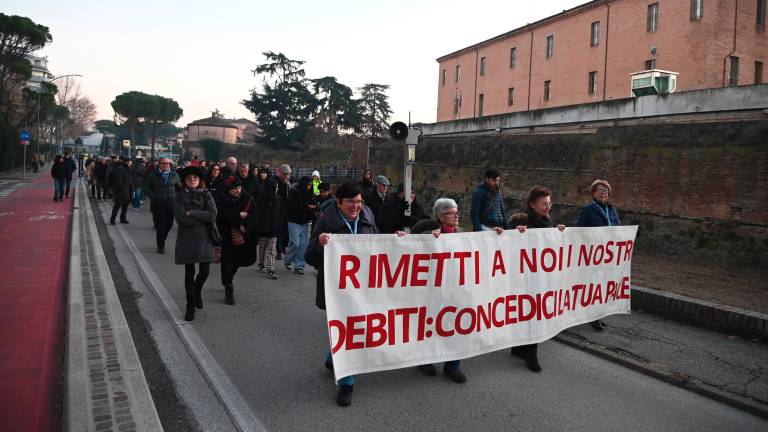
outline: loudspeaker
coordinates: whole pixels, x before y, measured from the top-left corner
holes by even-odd
[[[397,121],[391,124],[389,130],[392,138],[398,140],[405,140],[409,133],[408,127],[405,123]]]

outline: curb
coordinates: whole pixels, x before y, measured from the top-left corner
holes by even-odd
[[[752,399],[729,393],[704,383],[695,378],[670,372],[660,365],[640,361],[620,354],[600,345],[592,343],[587,339],[566,330],[553,338],[555,340],[561,343],[586,352],[644,374],[663,381],[750,413],[768,419],[768,406]]]
[[[90,204],[85,196],[87,189],[79,185],[75,190],[75,206],[73,210],[70,273],[68,287],[66,368],[63,429],[70,431],[114,430],[161,431],[162,427],[128,326],[103,251]],[[83,268],[83,261],[89,261],[94,267]],[[88,240],[82,238],[90,233]]]
[[[653,313],[665,315],[681,321],[685,321],[720,332],[726,332],[744,337],[749,339],[754,338],[764,341],[768,341],[768,315],[684,296],[636,286],[632,286],[631,306],[633,310],[641,310]]]

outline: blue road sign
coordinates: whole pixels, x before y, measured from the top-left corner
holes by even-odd
[[[31,139],[31,135],[29,131],[25,130],[20,133],[20,139],[23,141],[28,141]]]

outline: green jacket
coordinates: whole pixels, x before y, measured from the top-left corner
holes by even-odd
[[[169,171],[167,182],[163,182],[163,175],[158,168],[148,175],[144,183],[144,189],[146,196],[150,198],[152,205],[173,206],[176,190],[181,184],[179,176],[173,169]]]

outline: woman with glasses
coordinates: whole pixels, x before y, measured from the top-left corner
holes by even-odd
[[[513,228],[517,228],[520,232],[525,232],[527,228],[535,229],[538,228],[551,228],[556,227],[549,216],[552,206],[550,189],[542,186],[536,186],[530,191],[526,200],[527,210],[525,213],[516,213],[509,220],[508,225]],[[525,361],[527,367],[534,372],[540,372],[542,369],[538,361],[537,350],[538,352],[538,344],[529,344],[511,348],[511,354],[521,358]],[[556,226],[561,232],[565,230],[565,225],[559,224]]]
[[[212,196],[217,197],[217,182],[221,177],[221,168],[215,163],[209,164],[209,166],[205,175],[205,183]]]
[[[332,234],[377,234],[378,232],[371,210],[363,204],[360,187],[354,183],[348,182],[340,185],[336,192],[336,206],[325,211],[318,220],[313,230],[306,255],[308,263],[317,269],[316,284],[316,303],[319,308],[325,310],[323,258],[323,247],[331,241]],[[340,379],[338,383],[337,403],[341,406],[350,406],[355,376],[348,376]],[[330,350],[326,358],[325,367],[332,370],[333,366]]]
[[[592,201],[580,209],[577,220],[576,226],[581,227],[591,227],[614,226],[620,225],[620,219],[616,208],[608,202],[612,190],[610,185],[607,180],[595,179],[590,186],[590,193],[592,197]],[[589,323],[595,330],[602,331],[606,324],[601,320],[597,320]]]

